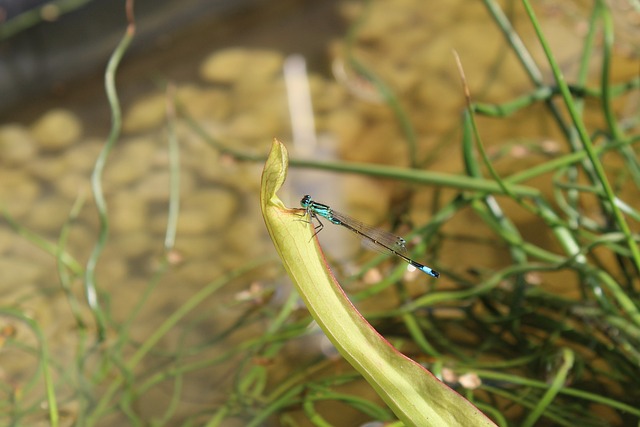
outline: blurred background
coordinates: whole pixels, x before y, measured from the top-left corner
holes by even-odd
[[[123,116],[122,131],[108,155],[101,182],[107,204],[108,240],[97,261],[95,275],[99,313],[87,301],[87,270],[101,227],[90,178],[111,129],[112,118],[104,87],[106,63],[127,29],[124,1],[0,1],[0,205],[5,212],[0,227],[0,396],[0,423],[8,425],[48,425],[52,393],[42,375],[49,371],[61,415],[60,425],[316,425],[303,397],[313,390],[305,381],[315,377],[332,397],[319,398],[315,408],[330,425],[351,426],[394,418],[367,384],[336,354],[296,297],[277,259],[261,218],[258,199],[262,162],[274,137],[286,143],[294,159],[384,165],[462,175],[465,168],[460,146],[464,97],[452,51],[459,53],[473,98],[497,105],[532,91],[532,82],[488,11],[489,2],[400,0],[293,0],[135,1],[135,35],[115,76]],[[363,250],[356,236],[328,225],[319,236],[330,262],[349,293],[358,294],[392,276],[403,288],[379,286],[356,303],[382,333],[404,343],[402,351],[426,364],[432,362],[408,336],[398,315],[382,315],[430,291],[468,286],[511,262],[509,246],[497,244],[494,231],[466,208],[449,217],[435,234],[428,234],[428,223],[440,207],[459,196],[460,190],[350,173],[328,172],[312,167],[293,167],[281,199],[294,208],[305,193],[366,223],[405,235],[417,230],[412,257],[444,273],[437,283],[393,261]],[[561,132],[540,102],[514,112],[507,120],[478,116],[483,141],[502,177],[532,167],[568,151]],[[537,2],[534,6],[564,73],[576,75],[589,27],[591,1]],[[609,2],[617,35],[610,80],[619,83],[638,75],[638,12],[628,1]],[[526,241],[552,251],[561,251],[550,228],[513,201],[505,201],[510,217]],[[498,1],[539,66],[542,82],[553,78],[520,2]],[[566,270],[534,278],[560,298],[576,298],[580,279]],[[621,121],[637,117],[637,96],[617,98],[614,110]],[[171,185],[180,199],[175,239],[171,238]],[[539,176],[526,183],[552,197],[554,189],[549,176]],[[597,102],[586,103],[584,115],[597,126],[604,124]],[[601,415],[611,425],[623,425],[630,420],[607,408]],[[373,406],[364,409],[344,402],[343,395],[363,397]],[[588,68],[588,83],[598,82],[599,53]],[[459,307],[442,307],[443,318],[459,319]],[[620,196],[632,199],[638,188],[620,186]],[[468,339],[464,331],[455,328],[442,334]],[[518,409],[506,417],[519,421],[524,415]],[[179,160],[178,184],[170,165]],[[178,153],[171,151],[170,140],[177,140]],[[101,321],[106,335],[98,338]]]

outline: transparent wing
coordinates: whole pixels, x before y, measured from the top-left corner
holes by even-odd
[[[403,238],[389,232],[365,224],[353,218],[339,212],[333,211],[333,217],[343,223],[344,226],[359,235],[362,239],[364,245],[371,249],[382,252],[391,253],[397,253],[405,255],[407,251],[406,242]]]

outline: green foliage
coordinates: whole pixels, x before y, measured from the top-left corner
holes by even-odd
[[[287,209],[275,194],[284,181],[289,162],[283,145],[275,142],[268,158],[212,138],[178,103],[169,120],[171,190],[163,253],[130,312],[120,322],[113,319],[109,296],[101,287],[97,270],[108,238],[109,216],[101,186],[102,170],[119,135],[120,116],[114,73],[133,36],[133,21],[105,75],[113,119],[112,132],[95,167],[92,182],[99,219],[98,242],[85,267],[67,251],[71,225],[86,201],[80,197],[55,243],[31,231],[5,213],[6,224],[56,261],[61,294],[67,299],[76,328],[64,362],[54,355],[45,324],[11,303],[2,303],[0,315],[25,328],[16,336],[8,326],[1,331],[3,349],[37,361],[16,387],[10,380],[1,383],[0,424],[29,425],[45,419],[53,426],[69,423],[80,426],[108,425],[112,421],[134,425],[223,425],[230,421],[249,426],[298,425],[300,418],[315,425],[330,425],[326,403],[357,414],[358,419],[393,422],[397,416],[407,425],[490,425],[475,406],[501,426],[564,425],[637,425],[640,419],[638,381],[640,377],[640,255],[638,248],[640,165],[637,160],[638,116],[623,121],[617,114],[616,100],[640,89],[640,77],[614,84],[611,76],[614,26],[609,11],[602,1],[595,1],[575,79],[564,76],[528,1],[522,1],[547,62],[539,65],[497,2],[483,1],[531,83],[531,91],[499,104],[482,103],[471,92],[459,129],[464,170],[457,174],[425,170],[418,134],[400,96],[359,55],[354,43],[365,13],[347,39],[347,63],[376,89],[406,139],[409,168],[349,162],[291,159],[288,166],[375,177],[407,185],[445,190],[435,195],[429,221],[416,224],[410,236],[422,241],[415,250],[434,254],[428,261],[441,272],[446,288],[431,287],[417,294],[408,291],[403,264],[369,287],[351,293],[354,305],[384,298],[398,302],[393,307],[357,313],[326,266],[311,229],[299,209]],[[164,279],[171,280],[180,203],[178,146],[175,122],[178,118],[218,153],[238,161],[266,163],[260,203],[278,254],[309,311],[300,309],[295,291],[274,305],[267,302],[282,283],[241,294],[246,299],[223,299],[234,284],[265,283],[281,265],[274,257],[253,259],[236,268],[228,268],[171,308],[148,336],[133,338],[142,312]],[[533,139],[486,148],[482,136],[487,117],[504,123],[535,109],[558,130],[564,144],[558,152],[548,153]],[[310,335],[311,314],[344,357],[335,360],[325,356],[287,361],[289,346]],[[464,272],[442,253],[452,243],[499,251],[504,255],[495,265]],[[220,395],[192,411],[193,395],[188,392],[189,378],[211,379],[213,369],[227,373]],[[504,173],[496,164],[516,145],[540,161],[512,173]],[[490,237],[476,238],[449,227],[458,215],[466,215]],[[147,420],[141,407],[147,397],[166,397],[161,413]],[[346,287],[386,259],[382,255],[364,265],[361,272],[341,282]],[[534,239],[516,217],[524,212],[545,238]],[[588,85],[587,73],[596,59],[600,58],[598,87]],[[278,377],[270,365],[279,360],[287,367],[286,375]],[[225,323],[219,321],[231,306],[242,313]],[[207,327],[206,339],[192,344],[192,332]],[[597,113],[595,124],[584,118],[587,101]],[[84,300],[75,295],[78,282],[85,288]],[[553,81],[546,82],[542,68],[549,68]],[[447,382],[447,387],[430,375],[422,366]],[[419,361],[420,365],[399,354],[393,347]],[[363,376],[387,405],[373,395]],[[619,162],[614,169],[606,162],[612,158]],[[216,314],[215,325],[204,322]],[[474,64],[465,63],[467,76]],[[466,400],[447,388],[455,388]]]

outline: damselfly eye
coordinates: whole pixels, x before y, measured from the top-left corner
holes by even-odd
[[[311,201],[311,199],[310,195],[306,195],[301,199],[300,203],[302,207],[308,207]]]

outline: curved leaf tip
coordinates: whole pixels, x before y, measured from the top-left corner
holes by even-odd
[[[284,209],[285,207],[281,200],[277,197],[276,193],[281,187],[286,179],[288,167],[288,153],[285,147],[281,142],[274,138],[270,152],[265,164],[262,176],[261,193],[261,202],[263,213],[269,203]]]

